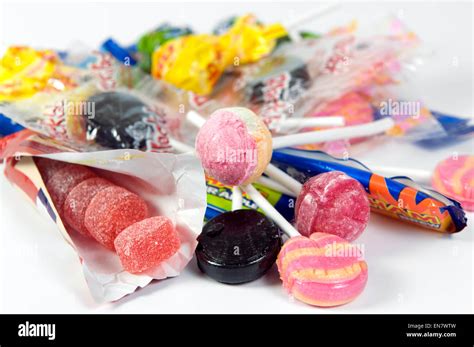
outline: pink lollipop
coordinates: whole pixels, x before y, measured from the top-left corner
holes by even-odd
[[[252,199],[290,238],[284,245],[278,257],[277,264],[283,284],[287,291],[297,299],[310,305],[327,307],[341,305],[349,302],[356,298],[364,289],[368,277],[367,264],[360,258],[362,254],[354,250],[348,242],[338,236],[320,233],[311,234],[310,238],[300,236],[297,230],[283,217],[272,206],[252,185],[242,187]]]
[[[361,184],[356,180],[341,172],[334,171],[320,174],[311,178],[305,182],[296,202],[295,211],[296,227],[302,235],[309,236],[313,233],[317,232],[321,232],[333,234],[343,238],[348,241],[353,241],[364,231],[368,223],[370,212],[370,207],[367,195]]]
[[[366,262],[360,259],[362,255],[357,248],[338,236],[322,233],[314,233],[309,238],[301,237],[295,237],[286,242],[280,251],[277,261],[278,269],[285,288],[297,299],[311,305],[324,307],[341,305],[349,302],[356,298],[363,290],[366,284],[368,275]]]
[[[248,109],[239,107],[220,109],[214,112],[201,128],[196,139],[196,152],[208,174],[226,184],[233,185],[247,184],[256,180],[263,172],[270,161],[272,153],[272,140],[271,133],[261,119],[254,113]]]
[[[441,162],[436,166],[432,179],[432,186],[441,193],[450,197],[460,202],[463,208],[469,211],[474,211],[474,156],[467,155],[463,155],[455,158],[451,157]]]

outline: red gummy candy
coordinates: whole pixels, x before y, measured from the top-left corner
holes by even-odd
[[[113,185],[113,183],[105,179],[98,177],[94,177],[85,180],[80,183],[71,190],[67,196],[63,208],[64,220],[73,228],[85,236],[90,236],[89,232],[85,226],[84,222],[86,210],[92,199],[99,191]]]
[[[126,228],[134,223],[142,220],[148,216],[148,209],[144,200],[137,195],[121,187],[115,185],[100,190],[92,199],[85,212],[84,225],[91,235],[100,243],[109,249],[114,250],[114,241],[118,234]]]
[[[119,234],[114,241],[116,251],[119,256],[124,269],[131,273],[140,273],[156,266],[170,257],[177,252],[180,246],[180,239],[172,223],[167,217],[161,216],[146,219],[131,225]]]
[[[89,178],[96,177],[95,172],[84,166],[66,163],[64,167],[61,168],[51,176],[46,185],[47,188],[55,206],[59,214],[62,215],[65,200],[70,191],[81,182]]]
[[[35,157],[34,160],[42,177],[45,184],[47,184],[50,178],[60,169],[68,165],[68,163],[60,161],[48,159],[49,158]]]
[[[365,229],[368,223],[370,212],[370,208],[367,195],[362,185],[356,180],[348,176],[344,172],[333,171],[320,174],[311,178],[305,183],[297,199],[295,208],[296,228],[303,236],[309,236],[313,233],[318,232],[333,234],[343,238],[349,241],[355,240]]]

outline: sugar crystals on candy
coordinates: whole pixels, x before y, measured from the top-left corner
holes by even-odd
[[[333,171],[320,174],[309,179],[304,185],[297,199],[295,210],[296,227],[302,235],[308,236],[315,232],[322,232],[337,235],[349,241],[356,239],[365,229],[368,223],[370,212],[370,208],[367,195],[363,187],[358,181],[339,171]]]
[[[99,177],[94,177],[85,180],[80,183],[71,190],[67,196],[64,204],[63,213],[65,221],[73,228],[82,234],[90,236],[90,234],[85,226],[84,221],[86,210],[94,196],[103,189],[114,184],[109,181]]]
[[[117,235],[130,225],[142,220],[148,216],[148,209],[144,200],[137,195],[121,187],[115,186],[110,186],[99,191],[92,199],[85,212],[84,225],[92,236],[100,243],[109,249],[114,250],[114,241]]]
[[[81,182],[89,178],[96,177],[93,171],[84,166],[66,163],[65,165],[54,173],[47,182],[46,186],[56,208],[60,215],[62,215],[64,203],[68,194],[73,188]]]
[[[169,218],[162,216],[157,216],[142,220],[129,226],[118,235],[114,242],[115,248],[118,255],[125,270],[131,273],[139,273],[145,271],[158,265],[169,258],[176,253],[180,246],[180,240],[175,228]]]
[[[56,160],[40,157],[35,157],[34,160],[42,177],[45,184],[47,184],[50,178],[60,169],[70,164],[68,164],[68,163]]]

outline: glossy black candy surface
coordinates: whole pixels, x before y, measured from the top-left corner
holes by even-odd
[[[238,284],[252,281],[262,276],[275,262],[282,244],[280,229],[271,221],[262,214],[254,210],[237,210],[219,215],[212,219],[205,225],[201,234],[198,238],[199,243],[196,250],[196,255],[199,269],[217,281],[230,284]]]
[[[86,117],[88,139],[94,139],[96,143],[108,148],[121,149],[131,148],[136,149],[145,149],[146,141],[154,131],[148,119],[153,119],[154,115],[150,111],[145,103],[142,102],[139,98],[129,94],[121,92],[103,92],[95,95],[89,98],[87,102],[94,103],[95,107],[94,117]]]

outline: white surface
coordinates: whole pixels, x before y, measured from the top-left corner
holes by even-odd
[[[368,287],[357,300],[345,306],[329,309],[319,309],[289,300],[282,288],[275,267],[262,279],[245,285],[231,286],[216,283],[200,273],[194,259],[180,277],[155,283],[116,303],[100,306],[94,303],[89,293],[77,258],[72,249],[62,240],[53,223],[38,213],[22,194],[12,188],[2,175],[0,179],[0,313],[38,313],[42,312],[87,313],[206,313],[210,312],[233,313],[384,313],[473,312],[473,233],[472,223],[462,233],[449,236],[426,231],[373,214],[368,229],[358,241],[364,244],[369,270]],[[94,47],[111,34],[122,42],[131,42],[142,32],[165,20],[176,24],[189,23],[198,30],[208,30],[220,19],[232,14],[251,11],[267,22],[282,19],[289,14],[301,13],[310,8],[311,4],[144,4],[26,5],[13,3],[4,6],[0,23],[3,34],[2,44],[29,44],[37,46],[66,48],[75,39]],[[406,23],[425,40],[427,47],[436,50],[435,54],[413,78],[405,90],[416,98],[421,98],[433,109],[465,116],[472,116],[472,4],[412,4],[408,3],[374,4],[344,4],[338,12],[306,27],[321,30],[353,18],[369,21],[390,11],[402,15]],[[453,151],[474,153],[471,141],[436,152],[430,152],[404,144],[390,142],[356,157],[361,160],[367,159],[392,166],[401,165],[417,168],[432,169],[438,161],[450,155]]]

